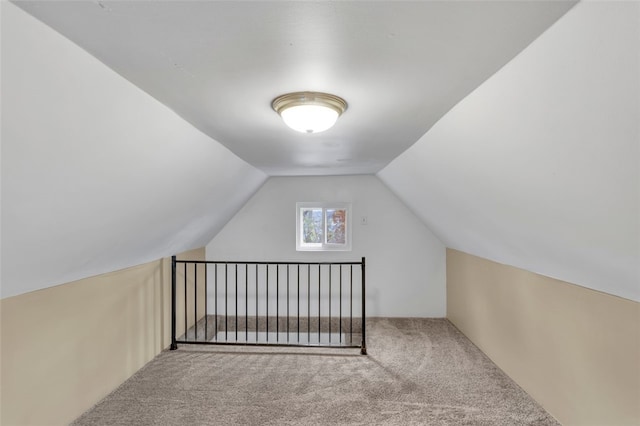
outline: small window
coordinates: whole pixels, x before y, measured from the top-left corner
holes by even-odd
[[[351,251],[350,203],[320,203],[302,202],[296,204],[296,216],[297,220],[296,233],[296,249],[299,251],[329,251],[333,250],[342,251]]]

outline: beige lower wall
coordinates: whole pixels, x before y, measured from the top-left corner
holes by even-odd
[[[447,315],[450,321],[547,410],[564,425],[640,425],[640,304],[635,302],[476,257],[455,250],[447,249]]]
[[[1,366],[0,424],[5,425],[61,425],[69,423],[114,389],[170,344],[170,284],[171,276],[170,259],[163,259],[122,270],[0,300]],[[201,248],[178,255],[180,259],[205,260],[205,249]]]

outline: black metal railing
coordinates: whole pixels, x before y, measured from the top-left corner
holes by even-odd
[[[359,347],[362,354],[366,354],[365,257],[359,262],[272,262],[250,261],[207,261],[179,260],[172,256],[172,280],[171,349],[177,349],[177,344],[312,346],[318,347],[347,348]]]

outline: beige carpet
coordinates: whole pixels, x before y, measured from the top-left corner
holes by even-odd
[[[558,425],[556,421],[500,370],[450,323],[443,319],[374,319],[368,321],[368,356],[360,356],[357,349],[261,348],[182,346],[176,351],[163,352],[106,398],[75,421],[74,425],[402,425]]]

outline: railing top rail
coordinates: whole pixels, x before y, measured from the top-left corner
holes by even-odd
[[[191,260],[180,260],[176,259],[175,262],[178,263],[201,264],[247,264],[270,265],[362,265],[364,261],[340,262],[311,262],[293,261],[289,262],[279,261],[217,261]]]

